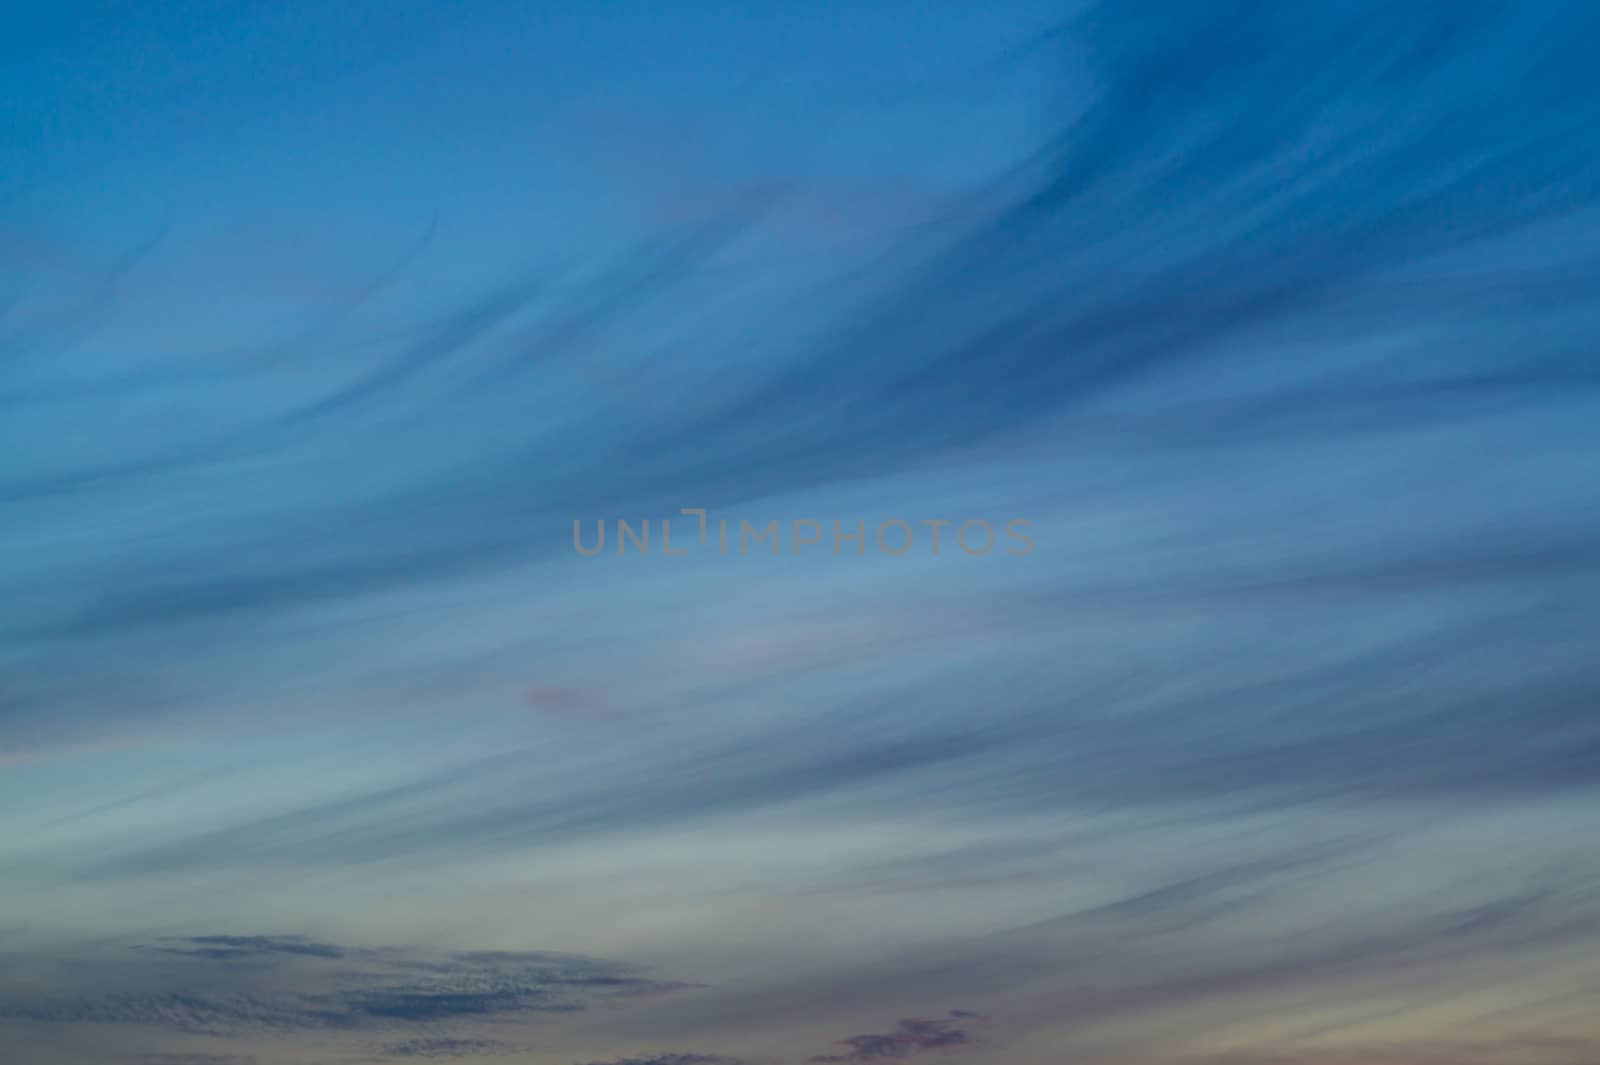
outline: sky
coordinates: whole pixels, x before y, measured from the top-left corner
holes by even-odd
[[[1592,652],[1600,635],[1600,76],[1591,57],[1600,11],[1576,0],[1213,0],[788,3],[100,2],[0,5],[0,1060],[40,1065],[346,1065],[427,1060],[538,1065],[878,1065],[1591,1065],[1600,1055],[1600,675]]]

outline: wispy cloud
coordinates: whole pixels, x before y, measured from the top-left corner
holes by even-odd
[[[262,1058],[280,1034],[411,1058],[519,1055],[676,1065],[804,1055],[857,1064],[967,1052],[1007,1062],[1114,1046],[1121,1061],[1565,1060],[1590,1054],[1593,1020],[1561,999],[1595,987],[1598,877],[1587,852],[1599,806],[1600,376],[1595,372],[1600,8],[1576,4],[1115,0],[1081,4],[1038,47],[1063,95],[1014,102],[1043,124],[1035,146],[994,132],[1018,116],[963,98],[983,121],[839,133],[810,89],[868,97],[916,63],[952,61],[1043,16],[1021,0],[911,20],[865,7],[807,31],[797,7],[752,2],[735,15],[686,2],[602,19],[581,4],[532,20],[491,5],[457,36],[288,100],[279,75],[375,54],[360,13],[288,4],[238,40],[158,11],[94,47],[47,19],[0,76],[27,129],[0,148],[21,192],[0,208],[0,902],[8,925],[0,1017],[26,1033],[127,1031]],[[870,550],[751,557],[577,556],[572,521],[680,519],[683,507],[739,518],[862,521]],[[1030,519],[1038,549],[1021,559],[870,552],[879,521]],[[618,99],[581,158],[530,122],[533,107],[593,118],[593,98]],[[791,67],[741,83],[719,65],[771,46]],[[155,69],[220,91],[186,103],[143,85]],[[319,306],[260,316],[245,279]],[[228,226],[278,213],[297,221],[246,247]],[[375,947],[411,935],[430,944],[507,944],[505,953]],[[589,957],[651,958],[669,976]],[[606,176],[640,193],[632,215]]]

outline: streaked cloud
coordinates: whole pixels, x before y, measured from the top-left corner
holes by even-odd
[[[1600,502],[1595,286],[1600,233],[1594,10],[1573,4],[1118,0],[816,14],[776,3],[446,13],[424,3],[37,16],[0,67],[19,125],[0,153],[15,190],[0,205],[0,1009],[0,1052],[56,1065],[526,1058],[533,1065],[712,1065],[938,1059],[1143,1063],[1580,1062],[1595,1056],[1600,726],[1596,718]],[[582,557],[572,522],[679,520],[687,507],[730,522],[1028,520],[1037,548],[1025,557],[831,552]]]

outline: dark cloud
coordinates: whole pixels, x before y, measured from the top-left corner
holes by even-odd
[[[297,937],[238,936],[194,936],[160,941],[177,945],[148,945],[144,949],[187,956],[198,956],[216,959],[248,958],[259,955],[286,954],[335,959],[346,956],[342,948]]]
[[[737,1059],[714,1055],[668,1053],[639,1057],[633,1057],[602,1062],[592,1062],[587,1065],[742,1065]]]
[[[811,1057],[810,1061],[818,1063],[843,1063],[853,1065],[908,1058],[935,1051],[946,1052],[973,1049],[975,1042],[974,1029],[984,1023],[985,1018],[969,1011],[952,1011],[946,1018],[913,1018],[900,1020],[895,1030],[886,1034],[871,1034],[854,1036],[840,1041],[841,1046],[848,1048],[844,1053]]]
[[[373,1030],[455,1020],[570,1013],[627,997],[670,989],[673,985],[640,977],[618,966],[577,957],[531,953],[422,953],[383,949],[352,949],[293,937],[193,936],[177,942],[199,945],[192,950],[144,943],[136,953],[150,959],[146,966],[122,960],[112,967],[85,960],[72,968],[71,991],[11,990],[0,996],[0,1017],[21,1021],[72,1024],[128,1024],[196,1034],[225,1035],[252,1031]]]
[[[516,1049],[508,1044],[491,1039],[440,1037],[425,1037],[387,1045],[382,1052],[389,1056],[403,1058],[438,1059],[515,1053]]]

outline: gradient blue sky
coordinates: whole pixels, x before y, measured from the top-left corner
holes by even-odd
[[[1597,593],[1600,589],[1599,84],[1590,53],[1596,10],[1580,3],[1168,2],[509,4],[348,2],[5,5],[0,29],[0,1059],[40,1064],[228,1065],[433,1059],[655,1065],[943,1059],[991,1062],[1581,1065],[1600,1053]],[[784,529],[781,554],[578,555],[572,523],[673,521],[675,543],[693,540],[681,507]],[[1031,553],[931,551],[923,521],[1029,521]],[[834,553],[832,523],[917,526],[906,555]],[[793,521],[821,522],[823,546],[791,551]]]

